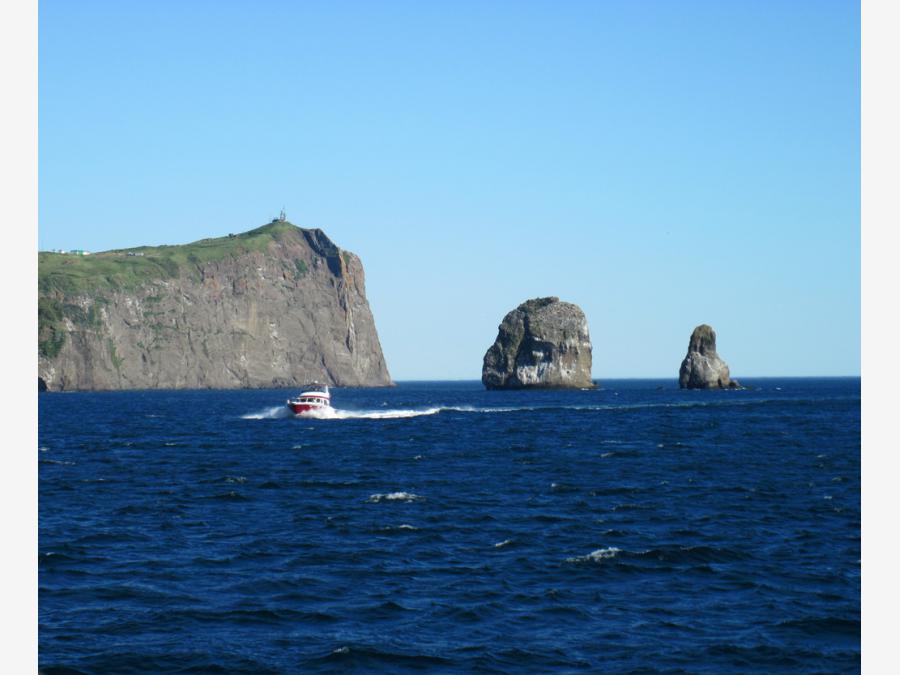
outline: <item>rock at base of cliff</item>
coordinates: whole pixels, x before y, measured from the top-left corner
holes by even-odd
[[[718,356],[716,349],[716,333],[709,325],[703,324],[694,329],[691,336],[686,357],[682,361],[679,373],[679,387],[685,389],[737,389],[742,387],[737,380],[731,380],[728,365]]]
[[[529,299],[506,315],[499,327],[497,338],[484,357],[481,382],[489,389],[555,388],[595,388],[591,378],[592,350],[586,317],[577,305],[561,301],[556,297]]]

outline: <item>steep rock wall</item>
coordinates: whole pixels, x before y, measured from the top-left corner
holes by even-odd
[[[247,233],[180,246],[111,251],[84,258],[42,253],[39,268],[39,377],[49,390],[91,390],[161,388],[226,388],[292,386],[315,379],[337,386],[378,386],[391,384],[372,315],[366,298],[363,266],[355,254],[340,249],[320,230],[305,230],[286,223],[274,223]]]

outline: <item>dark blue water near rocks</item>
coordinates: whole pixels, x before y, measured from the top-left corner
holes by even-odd
[[[41,394],[39,421],[39,661],[45,672],[124,673],[458,671],[855,672],[860,666],[860,381],[856,379],[756,379],[748,391],[679,391],[673,381],[606,381],[598,391],[485,392],[479,383],[408,383],[389,389],[333,390],[336,419],[304,419],[281,415],[285,390]]]

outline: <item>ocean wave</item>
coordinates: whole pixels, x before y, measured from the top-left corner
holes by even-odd
[[[228,491],[228,492],[212,495],[206,498],[214,500],[235,501],[245,501],[249,499],[244,495],[235,491]]]
[[[409,502],[422,500],[422,497],[413,493],[402,491],[398,492],[386,493],[380,493],[372,494],[366,501],[370,503],[379,503],[385,501],[394,501]]]
[[[420,528],[407,524],[402,524],[395,526],[385,526],[377,529],[376,531],[380,533],[393,533],[410,531],[418,531]]]
[[[304,665],[317,669],[326,664],[339,664],[342,669],[352,667],[364,671],[390,671],[398,669],[410,669],[421,670],[430,667],[447,667],[454,663],[450,659],[434,654],[415,652],[390,651],[386,649],[363,645],[341,645],[331,651],[328,655],[312,659],[306,661]]]
[[[105,672],[119,673],[132,672],[153,672],[216,673],[220,672],[248,674],[280,672],[273,669],[263,662],[235,654],[224,656],[214,655],[206,651],[169,651],[163,654],[148,650],[131,650],[124,649],[114,652],[105,652],[82,657],[76,661],[65,663],[40,663],[39,672],[49,675],[76,675],[84,673]],[[69,392],[58,392],[64,394]]]
[[[614,546],[606,548],[598,549],[586,555],[567,558],[565,562],[574,563],[598,562],[607,559],[615,558],[622,550]]]
[[[726,563],[746,559],[749,555],[742,551],[717,547],[703,546],[687,546],[668,545],[640,551],[632,551],[620,549],[616,547],[602,548],[585,555],[567,558],[565,562],[574,563],[597,562],[612,558],[627,559],[649,563],[683,564],[701,566],[711,563]]]
[[[694,546],[687,546],[667,545],[634,554],[639,557],[653,558],[662,561],[676,563],[723,563],[747,559],[750,554],[745,551],[713,546],[698,545]]]
[[[777,626],[784,629],[799,631],[810,635],[819,636],[823,635],[844,636],[859,638],[861,631],[861,623],[858,619],[835,616],[817,616],[779,622]]]

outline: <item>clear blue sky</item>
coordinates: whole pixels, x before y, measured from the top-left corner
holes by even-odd
[[[390,370],[395,379],[480,378],[481,361],[504,314],[526,298],[553,294],[583,307],[594,342],[594,377],[675,377],[693,326],[710,322],[734,376],[858,374],[860,369],[859,4],[851,1],[567,2],[106,2],[42,0],[39,6],[39,246],[98,250],[144,244],[179,243],[251,229],[271,219],[283,205],[294,224],[323,228],[339,245],[360,254],[366,269],[368,294]]]

